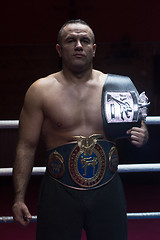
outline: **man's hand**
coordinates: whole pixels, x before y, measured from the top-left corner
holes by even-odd
[[[130,135],[130,139],[131,143],[137,147],[142,147],[148,140],[148,131],[146,126],[144,122],[142,120],[141,125],[141,127],[134,127],[127,131],[127,135],[128,134]]]
[[[20,202],[15,202],[12,208],[14,220],[20,223],[21,225],[26,226],[29,224],[30,220],[32,217],[26,205],[24,204],[26,203]]]

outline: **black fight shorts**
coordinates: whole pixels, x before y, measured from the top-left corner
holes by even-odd
[[[46,173],[43,180],[40,193],[37,223],[37,240],[80,240],[81,238],[82,229],[86,230],[87,240],[127,240],[127,226],[126,207],[124,194],[122,185],[118,174],[107,184],[99,188],[82,191],[69,188],[57,182],[47,173]]]

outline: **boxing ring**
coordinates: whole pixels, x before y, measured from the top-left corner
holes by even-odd
[[[142,163],[138,164],[119,164],[118,168],[118,172],[122,174],[129,173],[146,173],[150,172],[153,173],[160,172],[160,163],[152,163],[154,164],[148,163]],[[135,212],[133,213],[127,213],[127,217],[129,220],[136,219],[160,219],[160,212]],[[0,123],[0,129],[17,129],[18,127],[19,121],[17,120],[1,120]],[[146,119],[146,124],[149,125],[160,125],[160,116],[148,116]],[[45,171],[45,167],[33,167],[32,175],[35,176],[43,176],[43,175]],[[7,224],[14,223],[14,220],[12,216],[0,216],[0,224]],[[0,177],[4,177],[3,176],[7,177],[12,176],[12,168],[0,168]],[[37,219],[37,215],[33,216],[32,215],[31,223],[36,223]]]

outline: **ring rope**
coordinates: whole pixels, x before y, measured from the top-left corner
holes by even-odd
[[[119,164],[118,167],[118,171],[119,173],[136,172],[160,172],[160,164],[158,163],[154,163],[152,164]]]
[[[0,129],[14,129],[18,128],[19,124],[19,120],[0,120]]]
[[[160,217],[160,212],[145,212],[141,213],[127,213],[127,217],[129,220],[138,219],[159,219]],[[0,223],[11,223],[15,222],[12,216],[4,216],[0,217]],[[37,216],[32,216],[32,219],[29,221],[34,223],[37,222]]]
[[[155,164],[120,164],[118,167],[118,172],[120,173],[133,172],[159,172],[160,170],[160,164]],[[143,213],[127,213],[127,218],[130,219],[156,219],[160,218],[160,212],[145,212]],[[0,128],[3,129],[14,129],[18,128],[19,122],[18,120],[0,120]],[[146,124],[160,124],[160,116],[148,116],[146,119]],[[0,168],[0,176],[11,176],[12,174],[13,169],[11,168]],[[45,167],[34,167],[32,173],[32,175],[43,175],[45,171]],[[11,216],[3,216],[1,217],[0,218],[0,223],[13,223],[14,221],[13,217]],[[36,222],[37,220],[37,216],[32,216],[32,220],[31,218],[30,222]]]
[[[0,120],[0,129],[8,129],[12,128],[14,129],[18,128],[19,124],[19,120]],[[154,124],[160,124],[160,116],[147,116],[145,121],[147,125]]]
[[[142,213],[127,213],[127,218],[130,219],[156,219],[160,218],[160,212],[144,212]]]
[[[118,173],[122,173],[133,172],[131,173],[138,172],[160,172],[160,165],[159,163],[155,163],[153,164],[119,164],[118,169]],[[34,167],[33,166],[32,175],[44,175],[46,167]],[[0,168],[0,176],[12,176],[13,168]]]

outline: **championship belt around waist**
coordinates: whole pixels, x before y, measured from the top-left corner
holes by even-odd
[[[96,140],[99,135],[95,134],[87,138],[82,136],[76,137],[77,142],[67,144],[47,151],[47,165],[46,172],[50,174],[55,180],[64,185],[68,187],[76,189],[81,190],[93,189],[101,186],[109,182],[113,178],[116,173],[118,165],[118,154],[115,145],[111,142],[104,140]]]
[[[148,99],[144,91],[139,95],[138,91],[129,77],[111,74],[108,74],[105,83],[103,87],[102,94],[101,108],[104,128],[104,132],[109,140],[114,140],[120,138],[127,137],[126,131],[135,126],[140,127],[141,121],[146,119],[147,113],[147,108],[149,105]]]

